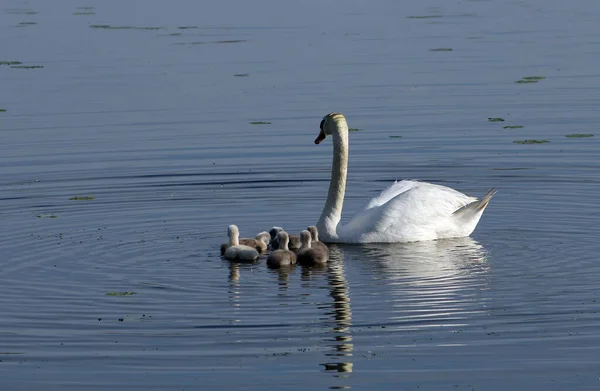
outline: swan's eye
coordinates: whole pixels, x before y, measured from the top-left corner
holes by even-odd
[[[320,130],[323,130],[324,122],[325,124],[325,119],[323,119],[320,123]]]

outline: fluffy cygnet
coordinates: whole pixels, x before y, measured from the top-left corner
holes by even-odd
[[[311,233],[307,230],[303,230],[300,235],[301,242],[301,246],[297,254],[297,261],[302,265],[308,266],[323,265],[327,263],[329,259],[329,252],[325,250],[321,247],[312,247],[312,243]]]
[[[239,239],[239,228],[235,225],[230,225],[228,228],[229,245],[226,249],[223,254],[225,258],[233,261],[244,262],[252,262],[256,261],[259,257],[259,252],[254,248],[246,245],[240,244]]]
[[[288,246],[289,240],[289,235],[284,231],[282,231],[277,234],[278,242],[281,248],[272,252],[267,259],[267,266],[274,268],[278,268],[282,266],[287,266],[292,265],[296,263],[296,254],[289,250]]]
[[[258,234],[255,239],[249,238],[239,238],[239,244],[245,245],[256,249],[260,253],[264,253],[267,251],[270,237],[266,230]],[[225,252],[230,245],[229,243],[223,243],[220,248],[221,254],[223,256]]]

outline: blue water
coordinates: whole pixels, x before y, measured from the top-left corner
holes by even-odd
[[[4,389],[145,389],[274,389],[581,390],[598,388],[599,308],[598,219],[600,182],[598,89],[599,5],[590,1],[551,4],[543,1],[316,2],[147,2],[10,0],[0,7],[1,61],[19,61],[36,69],[0,67],[0,168],[0,385]],[[263,261],[252,266],[229,263],[218,255],[228,224],[236,223],[245,237],[279,224],[295,234],[317,221],[326,198],[332,153],[330,141],[314,145],[320,119],[330,111],[343,112],[356,132],[350,133],[350,166],[343,222],[394,179],[413,178],[449,186],[478,197],[494,186],[499,190],[471,238],[415,244],[334,246],[328,268],[270,271]],[[535,83],[514,83],[526,76],[546,77]],[[544,144],[516,144],[514,140],[547,140]],[[585,138],[564,137],[576,133],[594,134]],[[130,296],[109,296],[115,292],[136,292]],[[93,200],[69,200],[76,196],[90,196]]]

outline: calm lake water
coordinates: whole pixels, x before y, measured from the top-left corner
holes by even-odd
[[[519,1],[406,2],[278,1],[162,2],[6,0],[0,9],[1,61],[21,61],[0,66],[0,200],[0,387],[7,390],[228,389],[258,390],[353,389],[386,390],[597,390],[600,385],[599,205],[600,181],[598,92],[600,87],[600,3],[591,0],[575,2]],[[245,237],[279,224],[295,234],[318,220],[326,196],[331,162],[331,140],[314,146],[320,119],[331,110],[345,113],[352,129],[348,190],[344,211],[345,221],[394,179],[413,178],[446,185],[479,197],[494,185],[499,190],[471,238],[414,244],[334,246],[328,268],[271,271],[264,264],[236,265],[219,258],[219,245],[226,240],[226,225],[236,223]],[[110,292],[136,292],[130,296],[110,296]],[[515,140],[550,141],[519,145]],[[594,137],[565,137],[571,134],[590,134]]]

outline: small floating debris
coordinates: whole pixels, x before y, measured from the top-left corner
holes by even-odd
[[[357,132],[362,131],[362,129],[356,128],[349,128],[348,131],[351,132]]]
[[[548,143],[551,141],[547,140],[528,139],[526,140],[514,140],[513,143],[520,144],[539,144]]]
[[[183,42],[173,43],[176,45],[201,45],[206,43],[207,42],[200,41],[197,41],[193,42]]]
[[[389,138],[402,138],[402,136],[398,135],[390,135]]]
[[[504,122],[505,120],[503,118],[499,117],[489,117],[488,120],[490,122]]]
[[[430,51],[435,52],[449,52],[454,50],[451,48],[433,48],[435,49],[430,49]]]
[[[12,68],[21,69],[37,69],[44,68],[44,66],[38,65],[14,65],[10,67]]]
[[[264,125],[271,124],[271,122],[265,121],[252,121],[254,122],[250,122],[250,124],[255,125]]]
[[[51,214],[39,214],[41,215],[36,215],[37,218],[57,218],[58,216]]]
[[[136,293],[138,292],[126,291],[124,292],[110,292],[106,293],[106,296],[130,296],[138,294]]]
[[[93,200],[96,198],[93,196],[75,196],[68,199],[71,200],[78,200],[76,201],[83,200]]]
[[[37,22],[20,22],[19,25],[22,26],[33,25],[37,25]]]
[[[502,127],[505,129],[517,129],[524,128],[524,126],[522,125],[509,125]]]
[[[102,25],[91,25],[88,27],[97,29],[118,30],[159,30],[164,29],[164,27],[160,27],[138,26],[122,26]]]
[[[212,43],[221,44],[225,44],[238,43],[245,42],[248,40],[221,40],[217,41],[213,41]]]
[[[180,33],[171,33],[169,34],[165,35],[167,36],[181,36],[184,34]]]
[[[93,6],[79,6],[81,7],[76,7],[76,9],[81,10],[92,10],[96,8]]]
[[[30,15],[34,15],[39,13],[30,9],[8,9],[6,10],[8,14],[13,14]]]
[[[541,76],[526,76],[514,82],[518,84],[523,84],[536,83],[540,80],[542,80],[546,78],[547,77]]]
[[[183,29],[181,30],[188,29],[197,29],[200,27],[196,26],[179,26],[178,29]]]
[[[407,16],[407,18],[412,19],[427,19],[436,18],[440,18],[443,16],[441,15],[422,15],[420,16]]]
[[[583,133],[579,133],[575,134],[569,134],[564,137],[571,138],[587,138],[595,136],[593,135],[595,134]]]
[[[237,77],[247,77],[250,75],[247,73],[243,73],[245,74],[235,74],[232,76]]]
[[[19,61],[0,61],[0,65],[18,65],[23,63]]]

